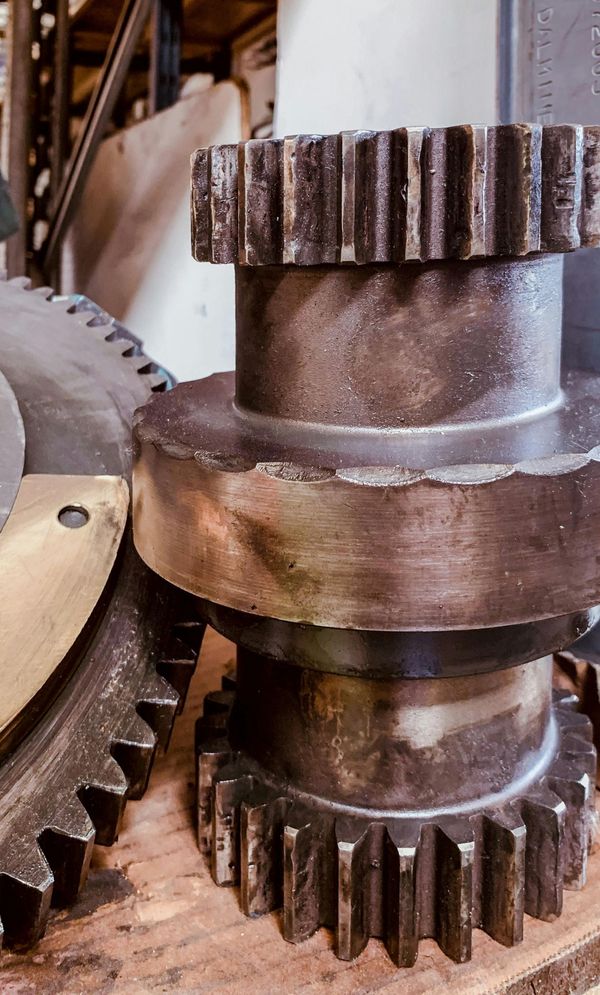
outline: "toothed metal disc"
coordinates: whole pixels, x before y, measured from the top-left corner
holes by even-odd
[[[574,711],[575,700],[568,694],[554,696],[550,734],[536,751],[532,738],[530,754],[514,779],[502,784],[498,766],[488,764],[496,745],[485,746],[484,737],[495,737],[491,724],[479,741],[475,713],[485,707],[485,695],[504,693],[497,677],[478,678],[486,687],[470,688],[475,707],[464,698],[462,720],[473,723],[470,737],[453,735],[458,756],[452,757],[452,736],[444,741],[446,791],[452,802],[441,805],[435,772],[437,745],[429,741],[431,717],[423,715],[423,681],[413,702],[422,750],[429,742],[431,767],[410,768],[409,728],[396,729],[395,754],[388,736],[385,713],[380,710],[353,740],[346,737],[347,689],[328,694],[327,681],[320,678],[317,692],[305,678],[295,702],[280,685],[277,707],[260,679],[253,697],[251,676],[246,672],[237,704],[232,681],[225,681],[224,690],[207,695],[203,717],[197,722],[199,846],[210,858],[212,877],[218,885],[239,884],[242,910],[254,917],[282,907],[284,937],[298,943],[324,925],[335,929],[337,957],[350,961],[364,949],[370,936],[381,937],[397,966],[413,966],[421,937],[433,937],[448,956],[459,963],[471,958],[472,930],[478,927],[508,947],[522,940],[524,913],[550,921],[561,913],[563,888],[580,888],[585,881],[588,853],[594,826],[593,789],[596,759],[589,720]],[[531,672],[514,673],[512,680],[522,695],[532,691],[547,664],[539,660]],[[338,798],[324,800],[318,782],[333,764],[339,780],[328,785]],[[453,695],[448,682],[429,681],[438,702]],[[405,764],[405,778],[400,784],[392,766],[394,756]],[[535,728],[539,703],[530,695],[528,719]],[[509,724],[502,729],[508,744],[517,730]],[[344,794],[364,797],[364,805],[350,804]],[[303,753],[298,715],[307,725]],[[379,692],[360,690],[362,705]],[[320,742],[318,721],[328,733],[327,741]],[[259,743],[264,735],[270,748],[261,755]],[[393,791],[399,792],[397,812],[393,810]],[[362,751],[365,767],[355,763]],[[268,738],[277,725],[280,736]]]
[[[445,128],[400,128],[393,131],[360,131],[329,135],[302,135],[198,150],[192,158],[192,250],[196,260],[256,266],[279,264],[298,265],[387,263],[504,255],[517,256],[539,251],[558,252],[598,244],[600,237],[599,128],[568,125],[513,124],[494,127],[467,125]]]
[[[32,703],[27,735],[0,749],[0,916],[9,945],[29,945],[43,933],[50,904],[71,901],[84,881],[94,842],[108,845],[115,840],[126,799],[139,797],[144,790],[157,746],[165,746],[176,710],[181,703],[196,658],[203,627],[195,622],[183,597],[148,571],[134,552],[128,525],[115,564],[91,617],[62,665],[61,678]],[[2,369],[22,414],[26,441],[25,480],[45,480],[32,475],[129,475],[131,418],[134,407],[165,385],[166,378],[117,324],[84,299],[53,299],[51,290],[29,291],[26,280],[0,284],[0,353]],[[37,618],[29,616],[23,625],[35,629]]]

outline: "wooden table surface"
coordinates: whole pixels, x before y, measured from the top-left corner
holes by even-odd
[[[205,692],[219,686],[221,673],[233,657],[233,646],[212,632],[207,637],[184,713],[178,720],[169,753],[157,759],[149,790],[142,801],[129,804],[118,843],[111,849],[97,848],[86,889],[73,908],[53,914],[45,938],[27,955],[4,954],[0,967],[1,995],[77,995],[88,992],[125,995],[147,993],[226,993],[230,995],[279,995],[285,993],[344,995],[380,992],[401,995],[501,995],[555,995],[566,990],[580,994],[599,978],[593,965],[600,960],[600,854],[592,858],[588,886],[582,893],[567,893],[562,918],[552,925],[527,919],[523,944],[509,951],[476,930],[472,963],[460,966],[445,959],[432,941],[422,941],[417,966],[409,971],[394,968],[380,942],[371,940],[365,952],[351,965],[333,955],[331,934],[324,930],[297,948],[282,940],[278,913],[251,922],[240,913],[235,890],[214,887],[204,860],[196,849],[192,818],[194,799],[193,726]],[[569,988],[558,987],[564,977],[570,978]]]

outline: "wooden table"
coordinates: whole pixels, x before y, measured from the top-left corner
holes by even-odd
[[[235,889],[216,889],[196,848],[192,819],[194,796],[193,726],[205,693],[219,686],[221,673],[233,657],[233,646],[212,632],[207,637],[185,710],[177,723],[169,753],[158,759],[146,798],[128,806],[118,844],[111,849],[97,848],[87,888],[71,910],[54,912],[45,938],[27,955],[5,954],[0,967],[1,995],[78,995],[82,993],[224,993],[228,995],[279,995],[283,993],[346,995],[379,992],[401,995],[558,995],[564,991],[583,992],[600,977],[594,965],[600,963],[600,854],[592,858],[588,886],[582,893],[567,893],[562,918],[552,925],[527,919],[524,943],[509,951],[476,930],[472,963],[460,966],[445,959],[432,941],[422,941],[417,966],[409,971],[394,968],[380,942],[371,940],[366,951],[351,965],[333,955],[331,934],[324,930],[297,948],[281,939],[279,914],[249,921],[239,911]]]

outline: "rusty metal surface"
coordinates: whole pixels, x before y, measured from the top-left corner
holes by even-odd
[[[557,252],[598,244],[600,237],[600,200],[599,196],[600,128],[575,125],[514,125],[491,127],[468,125],[445,129],[403,128],[387,132],[351,132],[328,136],[309,135],[198,150],[192,158],[192,249],[197,260],[257,265],[391,262],[524,254],[540,251]]]
[[[70,902],[84,883],[94,842],[108,844],[115,840],[126,800],[143,793],[157,746],[164,746],[194,664],[203,627],[194,620],[185,601],[146,569],[134,551],[128,523],[106,583],[100,584],[91,612],[63,653],[45,661],[56,665],[40,696],[35,694],[18,729],[11,729],[10,750],[0,766],[0,917],[6,942],[13,947],[30,945],[43,933],[50,905]],[[69,488],[69,473],[88,474],[89,499],[95,475],[110,473],[121,478],[107,512],[115,527],[123,525],[127,507],[122,498],[130,462],[130,425],[133,407],[166,382],[152,362],[109,319],[96,311],[78,312],[76,301],[52,301],[51,290],[29,291],[26,280],[0,284],[0,350],[3,372],[16,397],[22,415],[26,439],[26,472],[51,485],[55,474],[62,476],[62,489]],[[12,668],[27,667],[25,651],[39,629],[34,610],[43,611],[43,598],[33,611],[23,599],[21,653],[17,645]],[[59,565],[46,558],[31,565],[31,591],[35,589],[35,572],[47,574],[47,598],[60,589],[48,574]],[[9,530],[18,551],[17,531],[22,531],[21,566],[25,567],[27,533],[10,516],[1,540]],[[78,523],[81,512],[76,501],[62,517],[69,527]],[[76,625],[77,607],[70,595],[62,607]],[[80,569],[90,570],[82,557]],[[11,690],[3,684],[3,699]]]
[[[561,912],[563,888],[583,885],[593,814],[595,757],[589,721],[572,710],[572,699],[557,700],[549,725],[550,659],[513,669],[509,681],[498,675],[458,680],[378,681],[333,677],[269,662],[245,652],[238,654],[238,689],[207,696],[204,718],[198,722],[199,845],[210,856],[213,879],[219,884],[239,884],[241,905],[246,914],[256,917],[282,905],[284,938],[298,943],[324,924],[336,929],[336,954],[345,960],[358,956],[372,935],[382,937],[393,960],[401,967],[415,964],[419,938],[433,936],[447,955],[458,962],[470,959],[472,930],[479,927],[507,946],[522,939],[524,913],[552,921]]]
[[[192,159],[192,246],[196,259],[236,263],[236,372],[185,385],[141,408],[135,417],[134,538],[142,557],[159,574],[200,598],[200,611],[239,646],[237,684],[209,697],[198,727],[199,836],[217,884],[240,883],[242,908],[252,916],[283,905],[284,936],[297,943],[325,924],[336,927],[338,957],[355,958],[372,935],[383,937],[395,963],[413,965],[420,937],[431,936],[457,962],[470,958],[472,928],[481,927],[507,946],[521,939],[524,911],[546,920],[560,915],[563,886],[582,888],[592,835],[596,756],[589,725],[568,695],[551,706],[550,653],[594,624],[600,599],[599,382],[595,376],[561,366],[562,252],[599,240],[597,131],[574,125],[547,128],[519,125],[309,136],[201,150]]]

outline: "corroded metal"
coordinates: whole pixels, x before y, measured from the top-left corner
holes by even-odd
[[[127,516],[131,418],[134,407],[166,383],[158,369],[108,316],[81,299],[54,299],[50,288],[30,292],[25,281],[0,282],[0,354],[3,373],[20,409],[26,442],[24,476],[20,493],[0,537],[0,569],[4,584],[0,618],[5,666],[2,673],[3,734],[0,769],[0,920],[7,945],[31,945],[44,931],[50,905],[71,902],[85,881],[94,842],[107,845],[115,841],[126,800],[143,794],[156,750],[166,745],[175,713],[181,704],[194,666],[203,629],[186,600],[149,572],[134,551]]]
[[[560,914],[563,887],[582,887],[592,831],[595,758],[590,726],[568,698],[551,705],[550,654],[586,632],[597,618],[600,599],[600,380],[561,366],[562,252],[600,240],[596,129],[518,125],[308,136],[200,150],[192,158],[192,246],[196,259],[236,263],[236,372],[181,386],[141,408],[135,418],[134,525],[136,546],[150,567],[199,598],[202,615],[239,646],[237,684],[208,698],[198,729],[199,828],[216,883],[240,883],[243,908],[253,916],[283,904],[285,936],[298,942],[323,924],[336,927],[338,956],[356,957],[371,935],[382,936],[397,964],[413,964],[420,936],[433,936],[455,961],[470,957],[472,927],[481,927],[506,945],[519,941],[524,911],[545,919]]]
[[[240,884],[241,905],[247,915],[258,916],[284,905],[283,936],[298,943],[324,924],[335,929],[337,955],[347,960],[358,955],[371,936],[382,937],[393,960],[401,967],[415,963],[419,938],[434,937],[447,955],[458,962],[470,959],[473,928],[478,927],[506,946],[522,939],[524,913],[550,920],[560,914],[564,888],[579,888],[585,881],[589,839],[594,826],[593,804],[596,758],[589,721],[573,710],[574,699],[566,695],[550,705],[550,659],[539,660],[508,672],[475,678],[371,681],[311,673],[242,652],[238,658],[238,694],[230,690],[207,696],[204,717],[197,723],[199,846],[210,857],[213,879],[219,884]]]

